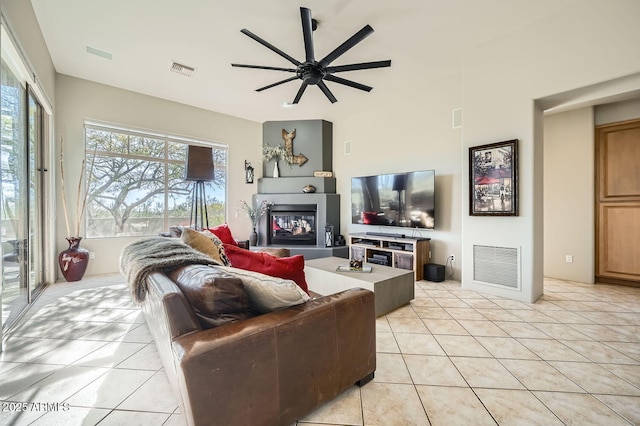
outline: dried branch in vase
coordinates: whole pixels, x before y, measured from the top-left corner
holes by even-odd
[[[63,210],[65,218],[65,222],[67,230],[67,235],[70,237],[79,237],[83,217],[86,210],[87,199],[90,180],[93,173],[93,167],[95,162],[96,150],[93,154],[87,180],[83,191],[83,183],[85,172],[85,166],[86,162],[84,158],[82,159],[80,177],[78,181],[75,215],[75,224],[72,235],[71,230],[69,212],[65,188],[64,146],[64,139],[61,139],[60,148],[60,163],[61,175],[62,197]]]

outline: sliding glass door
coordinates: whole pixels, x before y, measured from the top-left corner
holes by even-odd
[[[28,303],[28,284],[26,259],[28,255],[27,233],[29,192],[28,180],[28,147],[26,143],[26,90],[2,57],[1,72],[1,113],[0,172],[2,188],[2,215],[1,230],[3,280],[2,285],[2,320],[3,328],[9,325]]]
[[[1,110],[0,135],[0,181],[2,185],[0,199],[1,210],[0,225],[0,235],[2,262],[2,280],[1,297],[2,313],[1,322],[3,331],[10,327],[32,300],[44,279],[42,232],[43,200],[42,194],[44,170],[41,165],[43,146],[43,110],[36,98],[3,57],[0,70],[1,84],[0,102]]]

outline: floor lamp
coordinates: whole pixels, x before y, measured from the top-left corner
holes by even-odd
[[[214,174],[213,151],[212,147],[195,146],[189,145],[186,166],[185,180],[195,181],[192,192],[192,200],[190,220],[190,227],[202,230],[205,224],[207,229],[209,227],[208,220],[208,215],[206,205],[205,186],[205,182],[213,181],[215,177]]]

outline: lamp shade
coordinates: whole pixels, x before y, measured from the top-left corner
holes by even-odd
[[[392,191],[401,191],[406,190],[406,175],[402,174],[398,174],[394,176]]]
[[[214,173],[213,150],[211,147],[195,146],[189,145],[186,166],[185,180],[204,181],[211,181],[215,179]]]

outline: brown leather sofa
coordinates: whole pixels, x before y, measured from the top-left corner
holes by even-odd
[[[373,378],[375,367],[375,308],[373,292],[361,289],[351,289],[338,294],[315,298],[300,305],[204,330],[193,309],[176,283],[162,272],[152,272],[147,279],[148,291],[142,309],[156,344],[167,375],[181,406],[183,414],[190,425],[290,425],[355,384],[363,385]]]

